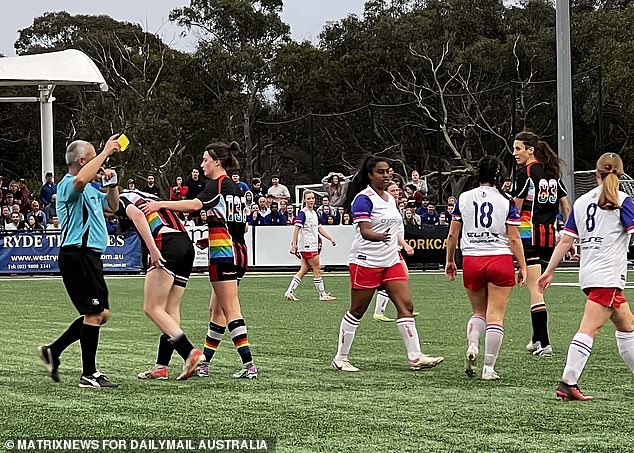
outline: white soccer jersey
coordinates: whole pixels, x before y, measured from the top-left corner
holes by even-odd
[[[634,204],[629,196],[623,192],[619,191],[620,209],[606,210],[599,208],[597,204],[602,188],[599,186],[579,198],[574,204],[565,226],[564,233],[580,240],[580,262],[579,281],[582,289],[591,288],[625,288],[627,269],[628,234],[634,233]]]
[[[401,230],[399,229],[403,222],[402,217],[397,207],[394,198],[387,192],[383,192],[387,199],[386,201],[381,197],[369,186],[354,198],[351,208],[353,221],[357,224],[364,222],[370,222],[373,232],[382,233],[389,230],[390,238],[389,243],[369,241],[363,238],[357,225],[350,255],[349,263],[372,268],[387,268],[399,263],[400,259],[397,237]]]
[[[463,256],[479,256],[508,255],[512,254],[505,225],[520,226],[520,218],[518,210],[514,202],[503,195],[497,188],[489,186],[481,186],[463,193],[459,196],[452,214],[452,219],[463,223],[462,234],[460,245]]]
[[[319,232],[318,234],[319,222],[317,214],[314,210],[304,207],[297,215],[294,222],[295,225],[301,227],[299,234],[297,252],[317,252],[319,249]]]

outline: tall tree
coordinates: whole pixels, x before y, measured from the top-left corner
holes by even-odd
[[[223,114],[229,138],[233,138],[234,130],[238,127],[233,119],[237,116],[241,118],[241,127],[244,143],[247,177],[251,177],[254,160],[254,148],[251,131],[253,122],[266,95],[273,82],[272,63],[280,46],[289,40],[290,27],[282,21],[280,16],[283,5],[283,0],[191,0],[189,7],[177,8],[171,12],[170,19],[189,29],[195,29],[202,34],[195,57],[202,61],[210,79],[218,79],[213,75],[220,71],[227,75],[228,83],[221,87],[205,83],[206,89],[224,104]]]

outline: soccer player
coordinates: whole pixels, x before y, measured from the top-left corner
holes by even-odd
[[[388,161],[381,157],[369,156],[362,161],[358,171],[351,181],[344,205],[352,214],[353,219],[357,226],[351,250],[349,263],[351,288],[351,305],[341,321],[337,353],[332,362],[332,366],[338,371],[355,372],[360,370],[349,362],[348,356],[358,326],[372,299],[377,288],[384,287],[397,309],[397,327],[405,344],[409,366],[413,370],[432,367],[443,361],[443,357],[431,357],[422,353],[414,319],[412,315],[413,304],[406,271],[401,262],[397,232],[402,219],[394,199],[386,190],[391,180]]]
[[[594,338],[604,323],[611,319],[616,329],[615,333],[618,352],[633,374],[634,372],[634,317],[622,292],[626,282],[629,235],[634,232],[634,204],[629,196],[619,190],[619,178],[623,173],[623,162],[617,154],[605,153],[597,161],[597,178],[598,186],[576,200],[566,223],[563,237],[556,248],[546,270],[538,281],[539,290],[543,291],[552,283],[555,269],[573,244],[573,238],[580,241],[580,265],[579,278],[580,286],[587,298],[580,328],[571,341],[561,381],[555,394],[565,400],[592,400],[591,396],[583,394],[577,384],[592,350]]]
[[[239,280],[245,275],[247,267],[247,250],[244,238],[247,220],[245,200],[240,189],[228,175],[226,171],[239,168],[238,162],[233,153],[239,151],[239,146],[235,141],[228,145],[222,142],[217,142],[206,146],[201,167],[205,175],[210,179],[201,193],[191,200],[149,202],[142,209],[147,214],[157,211],[162,208],[182,212],[198,211],[202,209],[207,211],[209,262],[209,276],[213,290],[210,301],[210,321],[204,348],[205,361],[201,363],[198,372],[199,376],[208,376],[208,366],[227,328],[242,361],[242,367],[233,377],[252,379],[257,377],[257,369],[253,360],[248,339],[246,324],[242,316],[238,294]]]
[[[320,270],[319,247],[319,236],[320,234],[331,242],[332,246],[336,246],[336,241],[320,226],[317,214],[314,209],[315,199],[315,193],[306,189],[303,194],[304,207],[299,212],[295,219],[292,243],[291,241],[290,253],[301,257],[301,265],[300,269],[293,277],[286,292],[284,293],[284,297],[289,300],[295,301],[300,300],[295,296],[294,292],[300,284],[302,279],[310,269],[312,269],[314,285],[319,295],[319,300],[324,301],[332,301],[337,299],[326,292],[323,280]]]
[[[556,219],[559,209],[563,214],[565,220],[570,210],[565,187],[560,179],[560,160],[547,143],[543,142],[533,132],[520,132],[515,138],[513,155],[520,166],[517,172],[514,192],[515,202],[520,212],[521,224],[519,229],[524,247],[524,253],[528,268],[528,274],[526,282],[530,295],[533,336],[526,349],[536,356],[552,356],[553,351],[548,333],[547,311],[543,294],[537,287],[537,280],[549,261],[556,243]]]
[[[383,289],[379,289],[376,294],[375,307],[373,318],[375,321],[388,322],[394,321],[394,318],[390,318],[385,315],[387,304],[390,300],[387,292]],[[402,223],[397,226],[397,233],[399,244],[402,250],[410,256],[413,255],[414,251],[412,247],[404,241],[404,224]],[[398,206],[400,196],[400,190],[397,184],[392,180],[387,190],[394,199]],[[408,271],[405,261],[401,258],[402,263],[407,273]],[[416,317],[419,313],[414,311],[412,316]]]
[[[500,190],[503,174],[502,161],[494,157],[486,156],[478,163],[478,176],[479,186],[460,195],[454,209],[447,241],[447,255],[445,273],[452,282],[458,271],[453,257],[461,234],[460,246],[463,256],[463,283],[472,306],[472,314],[467,324],[467,346],[465,371],[469,377],[475,376],[480,337],[485,333],[485,350],[482,380],[497,380],[499,376],[494,368],[504,336],[504,316],[511,291],[515,285],[514,254],[519,266],[519,281],[521,285],[526,277],[527,269],[518,228],[520,221],[519,213],[513,201]]]
[[[144,311],[161,331],[156,363],[152,369],[138,374],[138,378],[144,380],[154,379],[163,380],[168,378],[168,365],[174,350],[184,359],[183,371],[176,380],[185,380],[191,378],[203,357],[202,351],[195,349],[180,327],[180,303],[192,269],[195,253],[190,239],[183,224],[176,214],[166,209],[161,209],[146,216],[141,209],[151,200],[158,201],[160,197],[136,190],[125,190],[119,194],[120,208],[117,214],[128,217],[133,223],[149,252],[150,264],[146,274],[144,288]]]
[[[118,387],[105,375],[96,369],[96,355],[98,347],[100,328],[109,318],[108,290],[103,275],[103,264],[100,258],[108,243],[104,208],[114,213],[118,207],[118,190],[116,185],[106,185],[107,194],[96,189],[90,184],[107,158],[120,149],[117,133],[110,138],[98,156],[93,145],[83,140],[73,141],[66,149],[65,159],[68,166],[68,172],[57,186],[57,211],[61,227],[61,246],[59,254],[59,266],[65,287],[73,304],[80,315],[56,341],[38,348],[39,355],[54,382],[59,382],[60,357],[64,350],[76,341],[80,340],[83,371],[79,381],[79,388],[107,388]],[[116,181],[114,170],[106,170],[104,174],[107,180]]]

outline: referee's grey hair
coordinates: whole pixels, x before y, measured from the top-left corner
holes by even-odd
[[[65,157],[66,164],[70,166],[75,163],[79,160],[79,158],[83,157],[86,151],[91,144],[89,142],[82,140],[76,140],[69,144],[66,150]]]

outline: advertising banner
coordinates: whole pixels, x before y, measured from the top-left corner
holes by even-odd
[[[22,274],[59,273],[58,259],[60,240],[60,231],[48,231],[39,232],[26,231],[0,231],[0,274]],[[140,240],[136,233],[130,232],[123,234],[109,235],[109,244],[102,257],[104,265],[104,272],[136,272],[141,270],[141,247]]]

